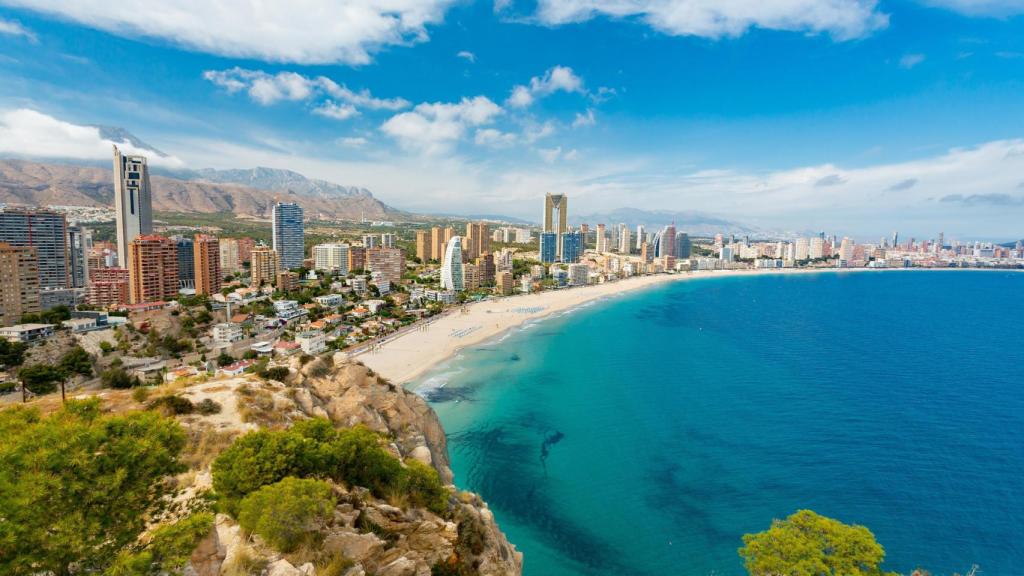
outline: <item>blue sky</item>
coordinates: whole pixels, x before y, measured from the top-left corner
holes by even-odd
[[[623,207],[702,211],[774,230],[819,230],[870,238],[899,229],[905,234],[1012,239],[1024,235],[1024,0],[942,0],[894,2],[859,0],[559,0],[479,2],[439,0],[306,1],[302,10],[285,3],[219,2],[126,0],[113,7],[97,0],[0,0],[0,155],[105,159],[110,147],[88,125],[122,126],[171,156],[158,162],[187,168],[274,166],[369,189],[386,202],[410,210],[459,213],[499,213],[535,219],[543,192],[567,192],[579,214]]]

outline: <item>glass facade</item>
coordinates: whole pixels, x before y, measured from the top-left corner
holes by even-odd
[[[294,203],[278,203],[274,205],[272,218],[273,222],[273,248],[277,253],[280,260],[280,266],[284,269],[288,270],[302,267],[304,258],[304,232],[303,211],[302,207]]]

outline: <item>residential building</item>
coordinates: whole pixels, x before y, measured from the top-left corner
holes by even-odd
[[[317,245],[313,247],[314,269],[335,274],[348,274],[350,269],[349,264],[349,245],[344,243],[330,243]]]
[[[299,286],[299,275],[298,273],[285,270],[278,273],[276,277],[276,289],[281,292],[286,293],[296,290]]]
[[[462,255],[461,237],[455,235],[447,244],[444,257],[442,263],[440,283],[442,290],[459,292],[464,290],[463,264]]]
[[[641,250],[643,244],[646,240],[646,236],[645,227],[642,225],[638,225],[636,229],[636,249],[637,251]]]
[[[351,272],[357,270],[365,271],[367,265],[366,258],[367,251],[366,248],[359,246],[350,246],[349,251],[349,271]]]
[[[628,254],[632,252],[631,239],[631,234],[629,228],[624,225],[620,225],[618,251],[623,254]]]
[[[550,264],[558,261],[558,235],[553,232],[541,232],[539,238],[539,254],[541,262],[545,264]]]
[[[278,255],[276,251],[266,246],[254,248],[251,253],[251,286],[258,287],[269,284],[274,284],[280,271],[280,263]]]
[[[239,341],[245,338],[243,327],[239,324],[227,322],[229,323],[220,323],[213,326],[212,333],[212,338],[216,343],[226,344]]]
[[[28,343],[47,338],[53,335],[55,326],[51,324],[42,324],[30,323],[28,324],[19,324],[0,328],[0,337],[15,343]]]
[[[481,287],[481,275],[479,266],[472,264],[462,264],[463,276],[463,288],[466,290],[475,290]]]
[[[480,273],[480,281],[481,285],[492,285],[495,281],[496,268],[493,254],[487,253],[476,258],[476,265],[478,266]]]
[[[692,245],[688,234],[684,232],[677,232],[675,238],[675,257],[678,259],[687,259],[691,257],[692,249]]]
[[[317,330],[299,332],[295,337],[295,342],[299,344],[302,350],[305,354],[316,355],[322,353],[327,350],[325,334],[321,331]]]
[[[219,239],[211,235],[197,234],[194,239],[195,291],[200,295],[212,295],[220,292],[223,278],[221,267],[221,256],[222,252],[219,247]],[[235,255],[237,261],[237,251]]]
[[[138,236],[152,234],[152,198],[147,160],[143,155],[125,155],[115,146],[113,150],[114,192],[118,265],[123,268],[130,268],[128,264],[129,243]]]
[[[178,276],[180,288],[191,288],[195,286],[195,273],[194,260],[195,256],[193,239],[182,236],[172,237],[175,242],[176,246],[178,261]]]
[[[815,236],[810,239],[809,250],[809,257],[812,259],[816,259],[825,257],[825,241],[822,237]]]
[[[382,233],[380,246],[384,248],[395,248],[396,242],[396,235],[393,233]]]
[[[552,261],[563,260],[563,235],[569,232],[568,225],[568,210],[567,206],[568,202],[567,196],[563,194],[554,194],[548,193],[545,198],[543,222],[542,232],[546,233],[551,232],[555,234],[556,247],[555,250],[555,257]]]
[[[570,264],[568,267],[568,281],[571,286],[583,286],[588,284],[589,280],[589,269],[586,264]]]
[[[43,210],[3,209],[0,213],[0,241],[16,247],[30,246],[34,248],[38,259],[40,289],[64,289],[70,286],[68,239],[66,220],[64,214]]]
[[[596,235],[595,248],[598,253],[609,252],[608,237],[605,224],[597,224],[596,229]]]
[[[279,203],[274,204],[272,211],[272,247],[277,252],[281,268],[287,269],[299,268],[303,266],[304,254],[304,230],[303,211],[302,207],[295,203]]]
[[[151,234],[137,237],[128,243],[129,302],[133,304],[171,300],[177,297],[178,291],[177,251],[175,243],[165,237]]]
[[[236,239],[228,238],[221,238],[219,241],[219,262],[221,273],[226,275],[235,273],[241,269],[241,262],[238,243]]]
[[[462,256],[467,260],[473,260],[481,256],[490,252],[490,244],[491,240],[488,230],[488,224],[484,222],[471,222],[466,224],[466,235],[463,242],[464,251]]]
[[[579,262],[584,252],[584,240],[583,233],[579,231],[563,233],[561,242],[563,251],[561,261],[567,263]]]
[[[423,264],[432,259],[432,248],[430,232],[425,230],[421,230],[415,232],[416,242],[415,255]]]
[[[443,253],[446,242],[444,229],[436,226],[431,228],[431,242],[430,259],[440,261],[443,257]]]
[[[121,305],[129,303],[129,271],[124,268],[110,267],[106,268],[96,268],[90,270],[90,280],[85,300],[91,305],[105,307],[115,305]]]
[[[512,272],[508,271],[503,271],[498,273],[497,274],[495,280],[495,289],[496,293],[506,296],[511,295],[514,290],[514,277]]]
[[[367,258],[366,267],[372,273],[375,283],[384,280],[396,285],[400,283],[402,274],[405,268],[404,254],[400,248],[374,248],[367,251]]]
[[[92,240],[90,231],[80,226],[67,226],[68,267],[69,281],[68,288],[86,288],[88,281],[88,256],[91,249]]]
[[[293,300],[277,300],[273,304],[277,318],[286,322],[289,322],[298,318],[308,315],[307,311],[298,305],[298,302]]]
[[[23,315],[41,312],[38,261],[34,248],[25,246],[12,246],[6,243],[0,243],[0,323],[6,326],[18,323]]]
[[[240,263],[247,263],[251,262],[251,255],[252,251],[256,246],[255,240],[247,237],[244,237],[235,239],[238,249],[238,258]]]
[[[808,259],[810,254],[809,247],[809,242],[808,238],[800,237],[795,242],[795,260],[799,261]]]

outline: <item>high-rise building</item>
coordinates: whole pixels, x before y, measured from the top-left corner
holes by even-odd
[[[26,246],[13,246],[7,243],[0,243],[0,321],[4,327],[20,323],[21,317],[26,314],[40,312],[40,285],[38,259],[34,248]]]
[[[597,252],[602,253],[609,251],[608,240],[608,236],[606,230],[606,226],[603,224],[597,224],[596,229],[596,243],[595,247]]]
[[[513,273],[509,271],[503,271],[498,273],[497,273],[495,281],[495,292],[501,295],[507,296],[512,294],[514,289],[514,280]]]
[[[41,289],[65,289],[69,287],[70,281],[68,262],[69,255],[67,226],[65,216],[59,213],[43,210],[4,209],[0,214],[0,242],[5,242],[16,247],[30,246],[35,248],[38,261]]]
[[[475,290],[481,287],[481,275],[479,266],[472,264],[463,264],[463,288],[466,290]]]
[[[621,224],[619,234],[618,251],[623,254],[627,254],[631,253],[631,234],[629,228]]]
[[[313,247],[314,269],[336,274],[348,274],[350,269],[349,266],[349,245],[344,243],[331,243],[327,244],[321,244]]]
[[[238,243],[236,239],[228,238],[221,238],[219,241],[219,264],[223,274],[232,274],[240,270],[241,266],[241,262]]]
[[[690,239],[687,233],[683,232],[677,232],[675,239],[675,257],[678,259],[687,259],[691,257],[692,247]]]
[[[264,285],[272,285],[276,282],[278,273],[280,272],[280,261],[277,252],[271,248],[264,246],[253,248],[251,255],[251,278],[250,285],[253,287],[260,287]]]
[[[178,289],[177,249],[175,243],[163,236],[149,234],[138,236],[128,244],[129,299],[132,304],[171,300],[177,297]]]
[[[658,244],[658,250],[657,257],[675,256],[676,230],[674,224],[666,226],[662,231],[660,240]]]
[[[548,193],[545,198],[543,225],[542,232],[551,232],[556,234],[556,250],[555,255],[558,260],[563,259],[563,235],[568,232],[568,210],[567,206],[568,200],[566,195],[562,194],[554,194]]]
[[[366,251],[366,260],[367,268],[371,273],[373,280],[379,284],[381,280],[390,282],[393,286],[401,283],[401,277],[405,267],[404,255],[401,249],[397,248],[385,248],[381,247],[372,249]]]
[[[176,246],[178,261],[178,275],[180,288],[192,288],[195,286],[194,247],[193,239],[182,236],[177,236],[172,238],[175,242]]]
[[[238,258],[240,263],[251,263],[251,253],[255,246],[255,239],[247,237],[243,237],[235,240],[238,247]]]
[[[448,290],[459,292],[464,290],[464,283],[461,238],[455,235],[447,244],[444,256],[442,261],[441,276],[441,289]]]
[[[427,261],[432,259],[432,252],[431,235],[429,231],[423,230],[419,231],[416,231],[416,256],[422,263],[426,263]]]
[[[281,292],[286,293],[296,290],[299,286],[299,275],[295,272],[286,270],[278,273],[276,279],[276,289]]]
[[[848,262],[853,260],[853,256],[855,245],[851,239],[844,237],[841,242],[839,250],[839,256],[840,260]]]
[[[567,263],[579,262],[584,252],[584,245],[583,234],[579,231],[569,232],[562,235],[562,246],[563,252],[561,261]]]
[[[394,248],[396,243],[396,235],[393,233],[381,233],[381,242],[380,246],[384,248]]]
[[[67,226],[67,233],[69,288],[85,288],[88,283],[88,273],[89,269],[88,256],[92,245],[91,233],[88,229],[77,226]]]
[[[218,293],[221,288],[223,277],[221,266],[221,257],[223,253],[220,248],[219,239],[211,235],[197,234],[194,239],[195,294],[206,295],[212,295]],[[234,254],[235,261],[237,265],[237,245],[234,245],[236,250]]]
[[[302,207],[295,203],[279,203],[274,204],[272,212],[273,229],[272,234],[272,247],[277,252],[280,262],[280,266],[285,269],[299,268],[303,266],[304,254],[304,230],[303,211]]]
[[[490,252],[490,244],[491,240],[488,230],[489,226],[486,222],[479,222],[475,223],[469,222],[466,227],[466,235],[464,238],[464,257],[470,260],[475,259]]]
[[[575,286],[584,286],[588,284],[589,278],[589,268],[584,264],[570,264],[568,268],[569,284]]]
[[[809,239],[804,237],[796,238],[794,250],[794,256],[797,261],[805,260],[809,258]]]
[[[127,304],[129,300],[129,273],[127,269],[114,267],[90,269],[90,280],[87,292],[86,301],[91,305],[104,307],[114,305]]]
[[[643,244],[646,239],[646,234],[644,225],[638,225],[636,229],[636,249],[637,251],[641,250]]]
[[[362,246],[368,250],[380,246],[380,239],[377,235],[371,234],[364,234],[362,237]]]
[[[809,248],[809,257],[812,259],[816,259],[825,257],[825,240],[819,236],[815,236],[810,239]]]
[[[539,250],[541,263],[550,264],[556,262],[558,258],[557,254],[558,244],[557,234],[553,232],[541,232],[539,238]]]
[[[152,197],[147,162],[144,156],[122,154],[116,145],[113,150],[114,193],[117,247],[120,268],[128,268],[128,244],[138,236],[152,234]]]
[[[443,253],[446,242],[444,229],[436,226],[431,228],[431,242],[430,259],[440,261],[443,257]]]
[[[480,279],[481,285],[490,285],[495,281],[496,267],[493,254],[487,253],[476,258],[475,262],[480,271]]]

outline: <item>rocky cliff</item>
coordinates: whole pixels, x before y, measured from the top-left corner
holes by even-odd
[[[175,393],[197,403],[209,399],[221,405],[221,413],[203,416],[191,415],[180,418],[192,438],[192,472],[183,476],[178,512],[187,512],[210,485],[209,461],[234,437],[262,426],[285,426],[301,418],[324,416],[339,426],[366,425],[390,440],[389,450],[402,460],[415,459],[433,466],[446,484],[452,482],[444,432],[433,410],[421,398],[380,378],[367,368],[338,354],[302,364],[296,357],[286,382],[269,381],[253,376],[211,380],[188,385]],[[322,554],[345,557],[349,563],[336,575],[429,576],[437,566],[450,567],[452,574],[521,575],[522,557],[502,534],[486,504],[477,495],[450,488],[449,511],[443,517],[424,509],[404,505],[400,498],[376,499],[364,488],[333,486],[338,503],[332,523],[322,531]],[[235,520],[221,513],[210,535],[197,546],[185,573],[196,576],[255,574],[266,576],[319,576],[314,557],[306,553],[283,555],[266,546],[258,537],[243,535]]]

